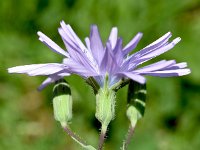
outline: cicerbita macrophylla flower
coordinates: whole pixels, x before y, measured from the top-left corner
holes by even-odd
[[[145,79],[144,75],[147,75],[163,77],[180,76],[185,75],[190,73],[190,69],[186,68],[188,63],[178,63],[174,60],[162,60],[156,63],[140,68],[138,66],[151,59],[171,49],[181,40],[179,37],[170,42],[169,43],[169,38],[172,36],[170,32],[167,33],[163,36],[157,40],[136,53],[128,55],[136,47],[142,36],[142,33],[138,33],[126,46],[122,47],[122,39],[118,35],[118,29],[115,27],[112,28],[110,35],[104,46],[102,42],[96,25],[91,26],[90,36],[85,38],[85,46],[78,37],[73,30],[70,25],[66,25],[62,20],[61,26],[58,30],[66,47],[67,51],[66,51],[61,48],[49,38],[41,32],[38,32],[39,40],[45,44],[52,50],[64,56],[63,62],[61,63],[37,64],[13,67],[8,69],[9,73],[25,73],[31,76],[42,75],[49,76],[47,80],[41,85],[41,89],[48,84],[70,74],[77,74],[81,76],[86,79],[93,77],[100,87],[104,87],[105,76],[108,75],[108,88],[110,88],[117,83],[123,79],[131,79],[142,84],[145,83]]]
[[[72,29],[70,25],[66,25],[62,20],[61,26],[58,30],[65,45],[67,50],[67,52],[61,48],[49,38],[41,32],[38,31],[39,39],[53,51],[64,56],[63,63],[58,63],[36,64],[14,67],[8,69],[9,73],[25,73],[31,76],[44,75],[48,77],[39,88],[40,90],[51,83],[59,80],[65,76],[68,76],[72,74],[77,74],[84,78],[94,89],[96,96],[96,111],[95,116],[102,124],[100,139],[98,149],[102,149],[107,128],[111,120],[113,120],[115,115],[115,105],[116,91],[124,85],[130,83],[129,80],[133,81],[139,84],[144,84],[146,81],[144,75],[158,76],[161,77],[182,76],[190,73],[190,69],[186,68],[188,63],[178,63],[174,60],[164,60],[139,68],[140,65],[147,61],[152,59],[173,48],[180,40],[180,38],[176,38],[169,43],[169,38],[172,36],[170,32],[167,33],[157,40],[134,54],[129,54],[136,47],[142,36],[142,33],[138,33],[127,45],[123,46],[122,40],[118,35],[118,30],[116,27],[112,28],[111,32],[107,41],[104,46],[101,40],[100,34],[96,25],[91,26],[90,36],[85,38],[85,46]],[[64,83],[57,86],[53,90],[59,90],[59,92],[54,99],[54,111],[56,120],[60,121],[63,127],[66,127],[72,116],[71,109],[72,109],[71,96],[68,85]],[[138,118],[138,114],[141,115],[134,104],[129,107],[128,106],[127,115],[131,122],[131,126],[134,127]],[[93,147],[81,144],[80,140],[76,140],[75,136],[69,132],[72,138],[87,149],[94,149]],[[66,91],[60,90],[64,87],[66,87]],[[130,102],[135,102],[134,98]]]

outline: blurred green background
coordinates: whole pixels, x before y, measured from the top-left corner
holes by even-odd
[[[37,31],[41,31],[50,37],[62,47],[64,46],[57,30],[60,21],[63,20],[71,25],[81,39],[89,35],[89,29],[91,24],[97,24],[104,42],[108,37],[111,27],[117,26],[119,30],[119,34],[126,44],[138,31],[145,33],[137,49],[137,50],[152,42],[170,30],[173,34],[173,38],[179,36],[183,39],[174,49],[160,56],[152,61],[164,59],[175,59],[179,62],[187,62],[192,71],[190,75],[183,77],[166,78],[148,77],[147,85],[148,95],[146,111],[144,118],[140,120],[136,128],[134,136],[128,149],[141,150],[200,150],[200,71],[199,67],[200,55],[200,0],[194,0],[120,0],[111,1],[103,0],[88,0],[86,1],[76,0],[1,0],[0,2],[0,150],[70,150],[80,150],[80,146],[73,142],[63,131],[53,117],[52,106],[52,89],[53,85],[49,86],[39,93],[36,89],[46,77],[30,77],[26,75],[8,74],[6,69],[13,66],[36,63],[61,62],[63,57],[55,53],[50,50],[38,40]],[[94,116],[95,110],[95,98],[90,87],[79,77],[74,75],[66,78],[71,85],[74,102],[72,126],[73,130],[91,144],[97,145],[98,141],[99,125]],[[128,121],[125,115],[127,87],[120,90],[117,95],[116,112],[116,117],[109,127],[108,136],[106,142],[105,149],[110,150],[119,149],[125,136],[128,126]]]

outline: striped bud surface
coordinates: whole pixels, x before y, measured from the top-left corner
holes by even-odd
[[[129,85],[128,90],[128,94],[127,101],[128,105],[127,112],[127,116],[131,122],[132,125],[136,124],[137,120],[144,116],[145,108],[146,102],[145,104],[146,98],[146,92],[147,94],[146,88],[146,84],[141,84],[132,80],[131,79]]]

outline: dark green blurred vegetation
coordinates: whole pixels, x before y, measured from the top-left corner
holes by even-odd
[[[179,36],[183,39],[174,49],[151,61],[153,62],[162,59],[175,59],[179,62],[187,61],[192,73],[188,76],[176,78],[166,78],[148,77],[147,86],[148,96],[145,116],[137,125],[134,136],[130,145],[129,149],[140,150],[200,150],[200,71],[199,67],[200,55],[200,0],[127,0],[123,1],[91,0],[84,1],[78,0],[1,0],[0,6],[0,101],[0,150],[70,150],[82,149],[68,137],[53,118],[52,105],[52,85],[40,92],[39,93],[36,89],[45,77],[29,77],[26,75],[8,74],[6,69],[13,66],[36,63],[61,62],[62,56],[55,53],[50,50],[38,40],[37,31],[42,31],[60,45],[64,47],[61,39],[57,31],[60,21],[63,20],[71,25],[79,36],[83,39],[89,35],[89,29],[91,24],[97,24],[100,30],[101,36],[105,42],[112,26],[117,26],[119,30],[119,34],[124,40],[125,44],[140,30],[144,35],[137,49],[138,50],[156,39],[170,30],[175,37]],[[96,145],[98,141],[99,125],[94,117],[95,109],[95,98],[90,87],[86,85],[80,77],[76,76],[66,77],[72,88],[72,92],[74,101],[73,112],[72,128],[89,143]],[[128,124],[125,114],[127,87],[125,87],[117,94],[116,115],[115,119],[110,125],[105,148],[111,150],[119,149],[125,136]]]

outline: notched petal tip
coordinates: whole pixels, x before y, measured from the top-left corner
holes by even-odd
[[[171,31],[169,31],[161,37],[161,39],[165,39],[166,37],[170,38],[172,35]]]
[[[47,36],[45,35],[40,31],[38,31],[37,34],[39,37],[38,39],[42,42],[44,42],[44,38]]]
[[[62,28],[66,28],[67,27],[71,28],[71,26],[70,25],[65,23],[63,19],[60,23],[61,27]]]
[[[45,35],[40,31],[38,31],[37,34],[39,37],[40,38],[45,36],[47,35]]]
[[[64,20],[62,20],[61,19],[60,24],[65,24]]]
[[[53,41],[48,37],[40,31],[37,32],[37,33],[39,37],[39,40],[47,46],[52,50],[55,52],[65,56],[65,57],[69,57],[69,54],[59,46]]]

